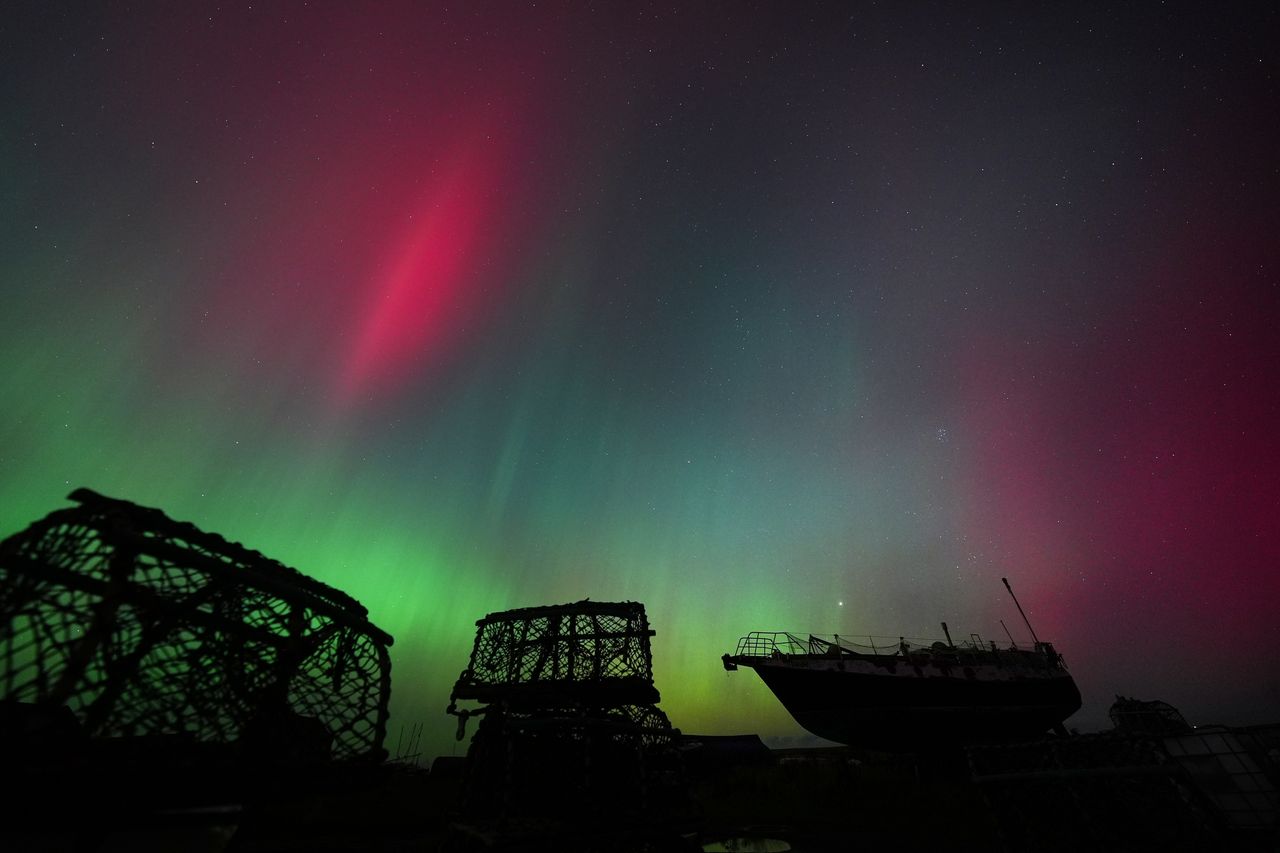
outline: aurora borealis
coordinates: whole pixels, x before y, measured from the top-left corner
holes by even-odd
[[[1179,4],[1145,8],[834,4],[693,5],[433,3],[82,4],[32,1],[4,16],[0,150],[0,536],[60,507],[76,485],[151,506],[247,545],[354,595],[395,639],[391,733],[424,722],[428,755],[452,750],[446,699],[485,612],[581,599],[642,601],[649,609],[662,709],[686,732],[803,734],[751,673],[724,674],[718,657],[751,629],[934,637],[944,619],[957,634],[1001,638],[999,619],[1026,636],[998,579],[1008,576],[1041,635],[1063,651],[1086,700],[1073,725],[1098,728],[1115,693],[1170,701],[1194,722],[1252,723],[1280,719],[1280,675],[1269,654],[1280,587],[1280,242],[1275,11]]]

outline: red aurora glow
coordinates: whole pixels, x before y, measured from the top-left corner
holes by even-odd
[[[494,191],[500,162],[494,151],[476,146],[455,158],[417,206],[403,235],[392,245],[387,257],[363,287],[367,296],[354,323],[354,336],[338,375],[337,396],[343,406],[389,392],[418,374],[457,340],[474,316],[478,303],[479,278],[476,270],[488,247],[496,208]]]

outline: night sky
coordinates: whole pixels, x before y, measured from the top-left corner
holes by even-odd
[[[0,28],[0,535],[58,508],[77,485],[155,507],[250,546],[354,595],[395,638],[391,734],[423,722],[427,755],[455,750],[445,704],[485,612],[583,599],[643,601],[653,626],[656,680],[673,725],[695,733],[758,732],[781,744],[804,734],[751,672],[724,673],[719,658],[751,629],[934,638],[943,619],[958,636],[1028,636],[999,579],[1009,577],[1040,637],[1057,642],[1086,698],[1071,726],[1100,729],[1115,693],[1171,701],[1193,722],[1241,724],[1280,720],[1280,671],[1274,652],[1280,585],[1280,156],[1277,15],[1267,4],[1055,4],[670,3],[56,3],[7,4]]]

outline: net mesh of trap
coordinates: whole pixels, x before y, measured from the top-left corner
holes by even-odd
[[[659,695],[653,685],[650,639],[652,635],[642,604],[581,601],[573,604],[528,608],[489,614],[477,622],[478,631],[470,660],[454,688],[452,700],[501,701],[510,706],[553,707],[567,703],[600,706],[657,703]]]
[[[250,742],[255,737],[281,748],[291,734],[305,733],[334,759],[381,758],[388,713],[391,637],[370,623],[365,608],[351,597],[265,556],[152,509],[78,489],[70,496],[79,506],[56,511],[0,543],[0,689],[4,701],[39,708],[67,707],[90,736],[183,735],[202,742]]]

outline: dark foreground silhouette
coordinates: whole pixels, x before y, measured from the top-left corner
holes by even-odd
[[[0,746],[7,793],[0,795],[0,850],[386,851],[997,850],[1278,850],[1280,726],[1193,728],[1167,704],[1116,697],[1110,733],[965,744],[930,743],[904,751],[902,742],[813,750],[768,750],[757,737],[689,736],[674,729],[657,705],[647,619],[640,603],[583,602],[493,613],[478,621],[475,647],[453,690],[448,711],[458,717],[460,736],[471,717],[479,720],[465,759],[439,759],[427,769],[384,760],[390,637],[375,628],[354,599],[247,549],[146,508],[79,490],[74,508],[58,511],[0,543]]]

